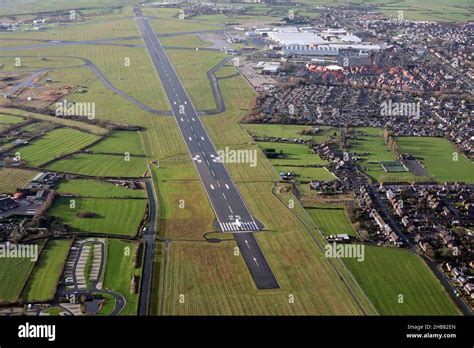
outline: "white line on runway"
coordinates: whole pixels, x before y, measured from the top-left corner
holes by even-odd
[[[214,177],[215,177],[215,174],[213,170],[211,168],[211,172]]]
[[[211,184],[210,186],[212,190],[214,190],[214,186]]]
[[[184,119],[182,118],[180,118],[183,123],[184,121]]]
[[[220,184],[217,180],[217,185],[218,185],[220,189],[221,185]]]
[[[225,184],[226,189],[230,189],[228,185],[229,184]]]
[[[227,198],[223,192],[222,194],[225,200],[227,200]]]
[[[192,141],[192,139],[193,138],[189,137],[189,140]]]
[[[233,214],[233,211],[230,205],[228,205],[228,207],[231,213]]]
[[[201,136],[201,140],[205,141],[203,140],[205,140],[204,137]]]

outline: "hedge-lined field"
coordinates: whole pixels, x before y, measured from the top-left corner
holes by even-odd
[[[52,299],[55,293],[62,272],[63,266],[69,251],[71,244],[71,240],[50,240],[44,247],[26,286],[22,296],[26,302],[44,301],[48,301]]]
[[[58,157],[78,151],[99,139],[100,138],[95,135],[68,128],[58,128],[47,133],[43,136],[29,144],[15,149],[15,154],[19,152],[21,160],[25,160],[29,166],[39,166]]]
[[[101,198],[145,198],[145,190],[137,190],[115,185],[111,183],[100,181],[84,179],[74,179],[72,180],[65,180],[60,183],[56,189],[57,192],[61,194],[72,194],[76,196]]]
[[[95,233],[134,236],[137,232],[140,223],[145,213],[146,199],[118,199],[96,198],[72,198],[61,197],[56,199],[53,205],[47,212],[48,215],[58,217],[61,221],[69,226],[70,231]],[[71,209],[71,199],[75,201],[75,207]]]
[[[123,155],[86,154],[84,152],[71,157],[56,161],[47,166],[49,170],[72,173],[90,176],[107,177],[142,177],[147,170],[145,158],[130,156],[129,160]]]

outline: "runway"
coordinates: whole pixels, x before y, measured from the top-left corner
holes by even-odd
[[[260,231],[263,227],[259,222],[254,219],[220,159],[201,121],[164,50],[156,34],[153,30],[146,17],[142,17],[140,9],[136,7],[135,11],[137,24],[168,99],[171,109],[205,191],[213,209],[217,220],[216,227],[223,232],[234,233],[234,237],[247,266],[258,289],[264,289],[279,288],[278,283],[269,266],[252,232]]]

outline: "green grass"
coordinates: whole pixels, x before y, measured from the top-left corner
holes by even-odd
[[[0,168],[0,193],[12,193],[18,189],[24,187],[27,183],[33,179],[37,172],[33,171],[29,171],[17,168]]]
[[[306,210],[320,230],[324,235],[339,234],[347,234],[351,236],[357,237],[357,234],[351,224],[347,216],[343,207],[335,207],[328,205],[319,205],[314,207],[305,209]]]
[[[426,264],[417,256],[409,251],[392,248],[365,246],[365,260],[360,262],[352,258],[346,258],[342,260],[347,266],[381,315],[455,315],[460,313],[444,291],[441,284],[435,277]],[[398,303],[399,295],[403,295],[403,303]]]
[[[274,149],[278,153],[283,152],[284,157],[280,158],[270,159],[270,162],[274,165],[289,166],[320,165],[324,165],[328,162],[319,157],[318,154],[313,153],[308,146],[300,144],[275,143],[269,142],[258,142],[259,147],[263,150],[270,149]]]
[[[15,153],[19,153],[22,160],[26,161],[29,166],[39,166],[58,157],[66,155],[80,150],[98,139],[96,135],[82,132],[74,129],[61,128],[50,131],[40,138],[27,145],[15,149]]]
[[[123,154],[128,153],[132,155],[144,155],[143,148],[139,132],[133,131],[118,131],[113,133],[95,145],[90,148],[94,153],[104,153]]]
[[[433,176],[435,180],[442,183],[459,181],[474,184],[474,164],[454,147],[447,139],[430,137],[398,137],[396,140],[400,153],[409,153],[422,162],[429,174]],[[457,154],[457,161],[453,160],[455,159],[455,154]]]
[[[53,170],[90,176],[109,177],[139,177],[143,176],[146,170],[146,160],[142,157],[138,157],[130,156],[129,161],[126,161],[126,157],[122,155],[85,154],[81,153],[68,158],[56,161],[47,166],[48,170]]]
[[[0,260],[0,303],[9,303],[17,301],[19,299],[21,291],[35,263],[28,258],[8,258],[2,257]]]
[[[395,159],[393,154],[384,143],[382,136],[382,129],[376,128],[365,127],[363,128],[355,128],[361,131],[366,135],[359,136],[357,140],[349,140],[349,152],[354,153],[367,153],[369,155],[361,156],[363,159],[357,162],[365,173],[374,180],[381,182],[405,182],[424,181],[430,179],[426,177],[418,177],[410,172],[385,172],[378,162],[382,161],[394,161]],[[376,162],[378,163],[367,163],[369,162]]]
[[[296,174],[295,180],[300,181],[307,181],[316,180],[331,181],[337,179],[330,171],[323,167],[301,167],[279,166],[275,166],[275,170],[278,172],[292,172]]]
[[[61,194],[72,194],[76,196],[102,198],[145,198],[145,190],[134,190],[107,182],[83,179],[72,179],[70,180],[65,180],[60,183],[56,189],[57,192]]]
[[[134,268],[133,259],[138,247],[138,243],[134,242],[115,239],[107,239],[107,256],[104,280],[104,288],[116,291],[122,294],[126,300],[126,305],[120,313],[120,315],[136,315],[138,308],[138,287],[136,294],[130,294],[131,280],[132,276],[135,275],[141,277],[141,264],[139,268]]]
[[[195,35],[177,35],[175,36],[163,37],[159,39],[163,46],[177,46],[199,48],[207,47],[212,45],[212,43],[203,41],[199,36]]]
[[[54,296],[63,267],[65,261],[71,244],[71,240],[51,240],[44,247],[32,273],[29,279],[23,294],[23,297],[26,302],[47,301],[51,300]]]
[[[211,85],[207,77],[207,72],[224,58],[224,54],[212,51],[194,51],[175,49],[167,49],[166,52],[172,63],[182,83],[190,97],[195,108],[199,110],[203,110],[212,109],[216,107],[212,92]]]
[[[47,211],[48,215],[58,217],[61,221],[69,226],[70,231],[97,233],[132,236],[136,234],[145,210],[146,200],[136,199],[117,199],[95,198],[74,198],[75,208],[70,208],[71,198],[60,197],[56,199],[52,207]],[[81,218],[77,216],[81,212],[90,212],[96,215],[89,218]]]
[[[24,122],[24,119],[20,117],[9,115],[4,114],[0,114],[0,124],[12,125],[17,124]]]
[[[307,135],[302,135],[298,133],[304,130],[310,130],[313,128],[311,126],[275,124],[243,124],[244,128],[252,135],[260,137],[275,137],[292,139],[297,138],[301,138],[305,140],[311,140],[315,143],[320,143],[330,137],[333,136],[335,131],[337,137],[338,133],[334,128],[326,127],[317,127],[322,130],[315,136]]]

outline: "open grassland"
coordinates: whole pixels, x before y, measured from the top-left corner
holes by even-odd
[[[437,181],[442,183],[447,182],[459,182],[474,183],[474,164],[460,152],[447,139],[430,137],[398,137],[396,140],[400,153],[409,153],[422,162],[426,169]]]
[[[146,171],[146,160],[142,157],[130,156],[129,158],[123,155],[86,154],[82,153],[74,156],[56,161],[47,166],[48,169],[58,171],[90,176],[107,177],[142,177]]]
[[[327,161],[322,159],[310,149],[307,145],[299,144],[276,143],[270,142],[258,142],[259,147],[263,150],[267,150],[272,149],[277,153],[281,153],[283,158],[273,158],[269,160],[273,165],[290,166],[320,165],[328,164]]]
[[[10,115],[2,114],[0,114],[0,124],[13,125],[18,124],[24,122],[24,118],[19,117]]]
[[[338,134],[336,129],[329,127],[317,127],[321,130],[315,135],[303,135],[299,133],[302,131],[309,131],[314,128],[311,126],[276,124],[244,124],[243,126],[251,135],[259,137],[275,137],[291,139],[300,138],[306,140],[310,140],[315,143],[320,143],[331,137],[337,138]]]
[[[134,260],[137,256],[138,243],[136,242],[114,239],[107,239],[107,256],[103,288],[121,293],[125,298],[126,304],[119,315],[136,315],[138,308],[138,299],[139,287],[136,288],[136,293],[131,293],[131,282],[132,276],[137,276],[140,283],[142,269],[140,263],[136,269]],[[137,259],[142,260],[142,255],[139,255]]]
[[[212,45],[212,43],[203,41],[199,36],[195,35],[178,35],[165,37],[160,38],[160,41],[163,46],[171,46],[186,47],[199,48],[208,47]]]
[[[204,240],[204,234],[213,230],[212,224],[215,218],[213,212],[194,167],[190,161],[188,156],[177,156],[160,162],[160,168],[152,167],[153,175],[153,180],[155,184],[159,203],[159,225],[158,229],[160,236],[176,240],[182,239],[191,240]]]
[[[68,225],[70,231],[132,236],[136,234],[142,218],[145,212],[146,200],[142,199],[118,199],[96,198],[73,198],[75,207],[71,208],[71,198],[60,197],[56,199],[52,207],[48,212],[48,215],[57,217],[64,223]],[[81,213],[92,213],[90,217],[80,217]]]
[[[224,58],[224,54],[212,51],[197,51],[174,49],[167,49],[166,51],[182,83],[190,97],[195,108],[199,110],[205,110],[212,109],[216,107],[212,92],[211,85],[207,76],[207,72]]]
[[[238,71],[234,65],[232,64],[226,63],[228,64],[223,65],[220,69],[215,72],[215,76],[218,78],[223,78],[235,75],[236,74],[238,74]]]
[[[49,11],[65,9],[65,10],[89,7],[101,7],[114,6],[124,4],[130,4],[130,1],[126,0],[79,0],[72,3],[68,0],[45,0],[40,2],[29,0],[21,0],[13,2],[6,0],[0,0],[0,5],[2,8],[2,13],[6,15],[15,14],[27,14],[32,12]]]
[[[14,115],[21,115],[30,118],[53,123],[64,126],[67,126],[79,129],[98,135],[103,135],[107,133],[107,130],[101,127],[94,125],[65,118],[59,118],[52,116],[39,114],[25,111],[21,110],[0,108],[0,112],[7,112]]]
[[[71,240],[50,240],[44,247],[31,275],[29,279],[26,287],[23,293],[23,297],[26,302],[47,301],[51,300],[55,294],[59,279],[62,273],[64,263],[68,254],[71,243]]]
[[[359,163],[364,172],[373,180],[380,182],[404,182],[425,181],[429,178],[417,176],[409,172],[385,172],[378,162],[383,161],[392,161],[396,160],[393,154],[384,143],[382,136],[382,129],[376,128],[365,127],[363,128],[356,128],[364,133],[363,137],[359,135],[357,140],[349,140],[349,152],[354,153],[368,153],[368,155],[359,156],[363,158]],[[370,162],[377,162],[375,163],[368,163]],[[399,146],[399,151],[401,151]]]
[[[143,148],[139,132],[133,131],[117,131],[112,133],[101,141],[89,149],[95,153],[102,153],[123,154],[128,153],[132,155],[144,155]]]
[[[278,172],[282,172],[286,173],[291,172],[295,173],[295,180],[300,181],[306,182],[314,180],[331,181],[337,179],[329,170],[324,167],[302,167],[284,166],[276,165],[275,168]]]
[[[180,9],[176,8],[143,8],[142,11],[144,15],[148,16],[150,23],[157,34],[177,33],[186,32],[192,32],[223,29],[224,25],[219,23],[194,19],[193,17],[189,18],[180,19],[178,16]]]
[[[11,193],[15,191],[20,188],[23,188],[29,181],[33,179],[37,172],[33,171],[29,171],[21,169],[15,168],[0,168],[0,193]]]
[[[344,207],[340,206],[335,207],[330,205],[319,205],[314,207],[308,208],[306,210],[320,230],[324,235],[347,234],[351,236],[357,237],[357,234],[351,224],[345,212]]]
[[[371,246],[365,246],[365,261],[359,262],[353,258],[344,258],[343,261],[347,266],[373,303],[381,315],[454,315],[459,314],[455,306],[444,291],[441,285],[424,262],[417,256],[409,251],[397,249]],[[400,294],[403,299],[403,303],[399,303]]]
[[[47,59],[41,59],[38,55],[34,55],[36,52],[36,48],[35,50],[7,52],[3,53],[0,57],[0,64],[3,64],[3,68],[5,71],[26,72],[31,72],[43,69],[52,68],[66,68],[82,64],[82,60],[78,58],[68,57],[42,57]],[[15,65],[19,63],[19,67]]]
[[[20,297],[21,292],[35,263],[35,262],[28,258],[8,258],[2,257],[0,260],[0,303],[9,303],[17,301]]]
[[[79,151],[100,138],[95,135],[83,132],[73,129],[65,128],[61,128],[50,131],[40,138],[27,145],[15,149],[15,153],[19,153],[21,160],[25,160],[29,166],[39,166],[56,158]]]
[[[71,194],[75,196],[101,198],[145,198],[145,190],[135,190],[101,181],[82,179],[69,179],[63,181],[57,186],[56,191],[63,195],[67,195]]]

